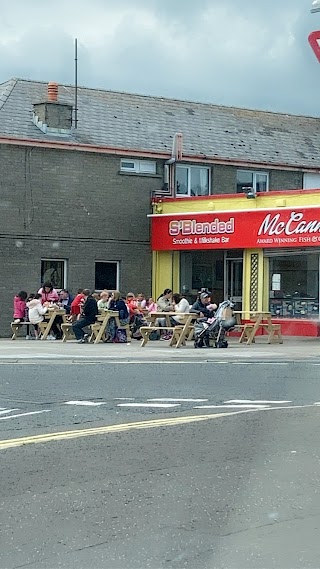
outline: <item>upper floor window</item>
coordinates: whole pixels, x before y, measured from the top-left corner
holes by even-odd
[[[176,197],[193,196],[205,196],[210,194],[210,168],[204,167],[180,165],[176,165]]]
[[[246,188],[252,187],[257,193],[262,192],[267,192],[269,189],[269,174],[265,172],[261,172],[244,170],[237,170],[237,193],[244,193]]]
[[[140,174],[156,174],[156,161],[139,160],[123,159],[122,158],[120,168],[122,172],[130,172]]]
[[[316,173],[304,173],[303,176],[303,189],[319,189],[320,187],[320,174]]]

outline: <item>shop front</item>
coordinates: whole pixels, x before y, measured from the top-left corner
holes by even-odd
[[[232,299],[238,310],[270,310],[273,318],[281,322],[283,334],[320,336],[319,303],[320,279],[320,208],[319,191],[283,193],[273,192],[249,204],[246,197],[211,197],[210,201],[206,200],[177,200],[171,199],[155,204],[151,222],[151,245],[153,253],[153,295],[159,295],[163,289],[169,287],[182,293],[192,303],[201,287],[209,289],[216,303],[228,298]]]

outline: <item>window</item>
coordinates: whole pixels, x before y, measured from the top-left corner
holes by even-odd
[[[319,318],[319,253],[308,252],[304,254],[295,254],[282,255],[280,254],[269,259],[269,270],[270,278],[269,287],[270,309],[272,316],[300,318]]]
[[[303,176],[303,189],[319,189],[320,187],[320,174],[316,173],[304,173]]]
[[[67,286],[66,278],[67,274],[67,261],[59,259],[41,259],[41,284],[49,280],[55,288],[59,289],[66,288]]]
[[[109,290],[117,290],[119,287],[119,262],[95,262],[95,289],[98,290],[108,289]]]
[[[210,168],[204,167],[178,165],[176,168],[176,197],[193,196],[205,196],[210,194]]]
[[[130,172],[140,174],[152,174],[150,175],[156,174],[156,161],[138,160],[122,159],[120,167],[121,172]]]
[[[251,171],[243,170],[237,170],[237,193],[244,193],[245,190],[242,188],[248,187],[252,187],[257,193],[262,192],[267,192],[269,189],[269,173]]]

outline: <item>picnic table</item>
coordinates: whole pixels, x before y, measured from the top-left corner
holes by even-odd
[[[250,344],[255,342],[255,337],[260,329],[264,329],[268,334],[267,343],[283,343],[281,332],[281,325],[277,323],[272,322],[270,311],[255,311],[233,311],[237,321],[236,326],[242,330],[239,342],[242,343]]]
[[[150,339],[150,334],[156,330],[171,330],[173,334],[169,346],[178,348],[193,336],[194,329],[193,322],[199,318],[199,315],[195,313],[160,312],[152,312],[148,318],[149,322],[148,326],[143,326],[138,330],[141,332],[142,338],[141,347],[144,347]],[[179,316],[180,323],[175,326],[172,325],[170,317],[176,317]],[[157,326],[157,319],[166,319],[166,326]]]
[[[117,328],[122,328],[120,324],[119,315],[119,311],[106,310],[102,310],[98,315],[96,319],[96,323],[91,325],[91,330],[92,332],[89,341],[96,343],[94,344],[100,343],[106,331],[109,319],[111,318],[115,318]]]
[[[65,322],[66,317],[66,313],[65,309],[54,307],[53,308],[49,307],[47,312],[44,315],[44,319],[43,321],[39,323],[39,325],[41,332],[41,340],[46,340],[52,328],[52,326],[57,316],[62,316],[63,322]]]

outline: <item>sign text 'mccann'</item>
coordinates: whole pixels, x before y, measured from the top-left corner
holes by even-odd
[[[222,221],[216,218],[211,222],[197,222],[195,219],[191,220],[174,220],[170,221],[169,226],[169,233],[171,236],[184,235],[191,235],[214,234],[234,233],[235,224],[234,222],[234,218],[231,218],[227,221]]]
[[[320,232],[320,219],[308,221],[303,219],[304,215],[300,212],[291,212],[289,220],[285,222],[280,220],[282,214],[278,213],[272,217],[272,214],[268,214],[262,222],[257,235],[279,235],[284,234],[288,236],[297,234],[316,233]]]

